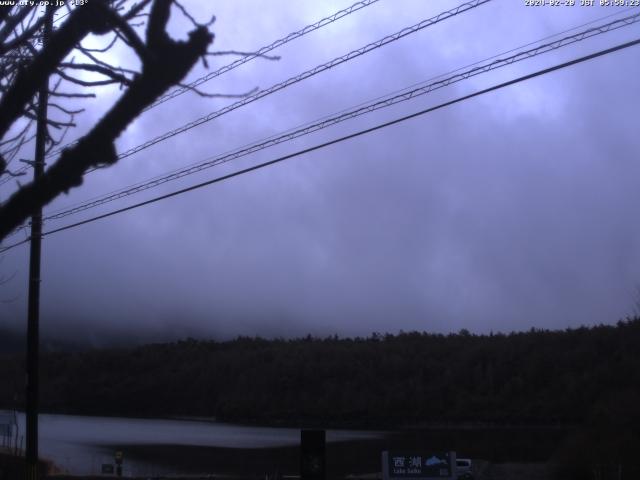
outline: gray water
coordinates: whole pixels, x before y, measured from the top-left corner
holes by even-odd
[[[120,418],[61,415],[39,415],[39,457],[52,461],[61,471],[76,475],[99,474],[102,463],[114,463],[114,445],[173,445],[248,448],[281,447],[298,445],[300,440],[300,430],[296,429],[245,426],[207,421]],[[167,474],[166,467],[126,459],[123,466],[123,475],[149,475],[161,473]],[[347,430],[327,430],[327,442],[380,438],[382,433]],[[25,415],[18,413],[18,434],[23,437],[25,430]]]

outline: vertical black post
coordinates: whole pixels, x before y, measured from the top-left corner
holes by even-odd
[[[28,305],[26,380],[26,458],[27,480],[35,480],[39,478],[38,465],[38,392],[39,374],[38,370],[39,356],[39,311],[42,220],[42,209],[40,208],[32,215],[30,253]],[[38,97],[36,143],[35,147],[34,172],[34,181],[38,180],[43,173],[46,142],[48,91],[48,76],[40,88]],[[47,6],[45,12],[46,20],[44,25],[43,42],[43,47],[47,42],[52,30],[53,8]]]
[[[301,430],[301,457],[300,476],[301,480],[326,480],[326,458],[325,451],[326,439],[325,430]]]

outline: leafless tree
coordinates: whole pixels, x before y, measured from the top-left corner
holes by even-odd
[[[198,24],[177,0],[141,0],[135,3],[125,0],[92,0],[74,7],[49,7],[45,9],[32,1],[29,5],[0,8],[0,179],[20,174],[20,169],[15,167],[16,156],[23,146],[32,139],[38,89],[50,77],[47,146],[49,150],[60,143],[67,129],[75,125],[75,118],[82,110],[68,106],[70,101],[95,96],[94,89],[107,85],[119,85],[124,92],[101,119],[94,124],[84,136],[61,151],[40,179],[22,186],[0,205],[0,241],[38,210],[59,195],[82,183],[84,174],[90,169],[112,165],[118,160],[114,142],[132,121],[172,86],[178,85],[199,59],[205,61],[213,36],[209,29],[210,24]],[[124,43],[139,59],[140,69],[127,69],[107,62],[101,55],[119,42]],[[173,40],[166,31],[172,5],[188,17],[194,25],[186,41]],[[54,15],[55,10],[60,19],[44,44],[42,40],[46,15]],[[105,48],[87,48],[82,42],[92,35],[105,36]],[[92,72],[91,81],[83,77],[82,72]]]

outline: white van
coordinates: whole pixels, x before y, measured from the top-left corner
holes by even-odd
[[[472,467],[472,463],[471,459],[461,458],[456,458],[456,475],[459,480],[473,480]]]

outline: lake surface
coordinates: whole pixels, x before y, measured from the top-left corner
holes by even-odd
[[[148,475],[173,473],[178,474],[183,472],[171,468],[161,461],[156,462],[147,458],[143,461],[127,455],[126,446],[143,446],[151,448],[157,445],[159,451],[170,446],[182,447],[218,447],[236,449],[261,449],[298,446],[300,441],[300,429],[294,429],[245,426],[206,421],[97,417],[43,414],[39,416],[39,449],[40,457],[51,461],[64,472],[78,475],[99,474],[103,463],[113,463],[115,449],[122,448],[125,458],[123,465],[123,475]],[[327,430],[327,443],[380,439],[385,433],[347,430]],[[25,414],[18,413],[19,436],[23,436],[25,431]]]

